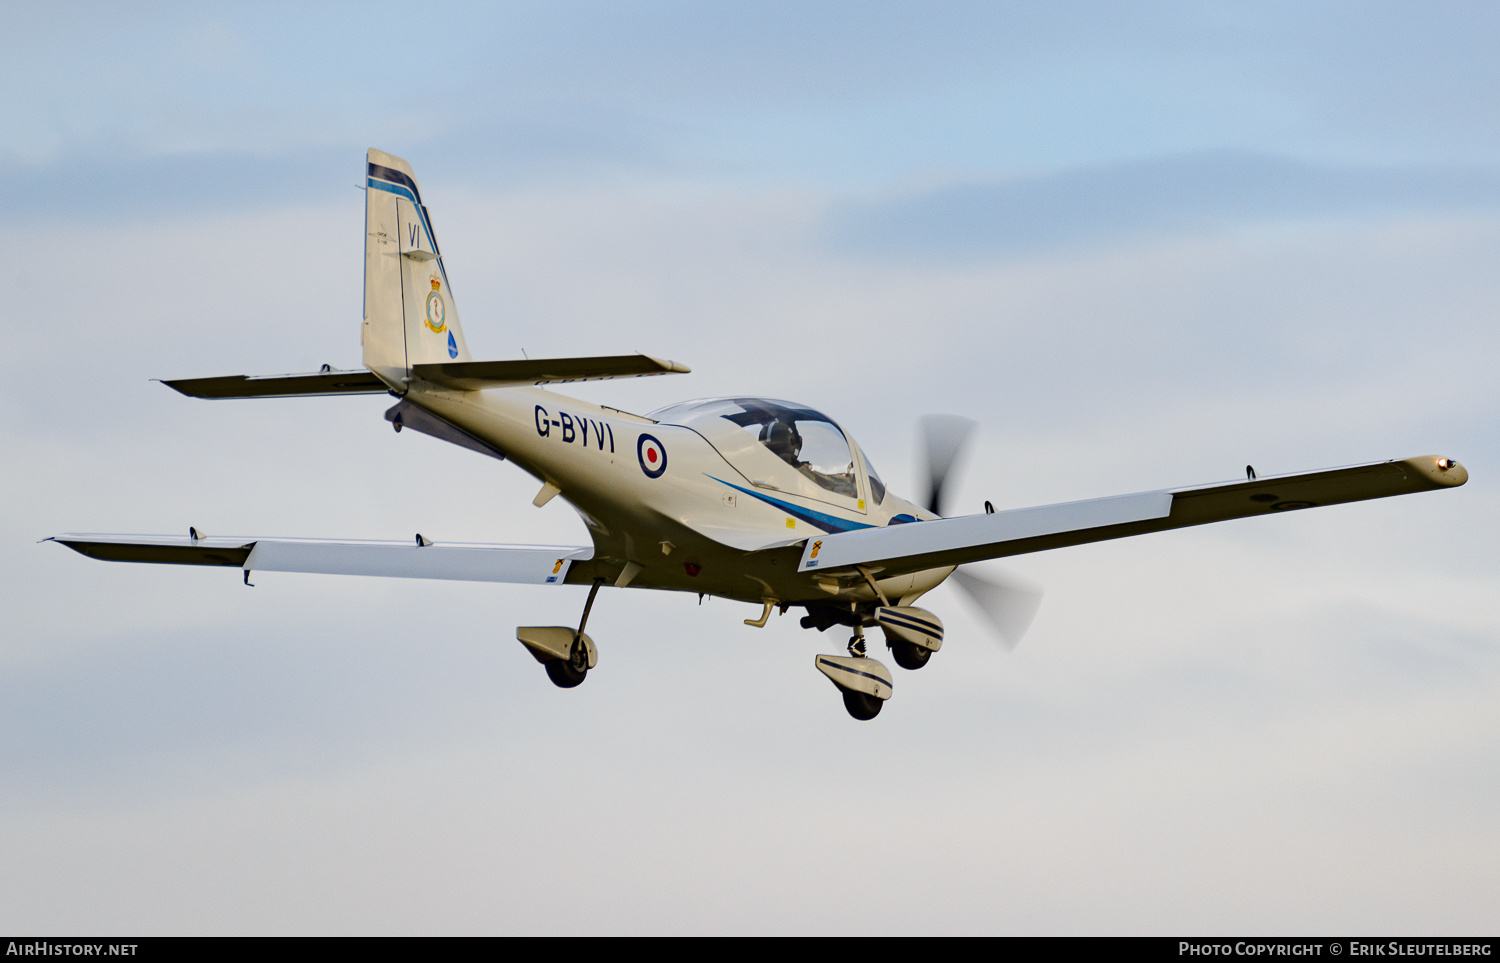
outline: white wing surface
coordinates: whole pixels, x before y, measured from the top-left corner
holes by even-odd
[[[1468,481],[1468,472],[1452,459],[1426,456],[1402,460],[1106,498],[838,533],[808,541],[798,571],[844,569],[869,564],[888,574],[947,566],[1238,518],[1459,486]]]
[[[234,537],[62,534],[51,539],[92,558],[114,561],[239,567],[246,572],[267,571],[541,584],[563,584],[573,561],[591,559],[594,550],[586,547],[463,543],[370,541]]]

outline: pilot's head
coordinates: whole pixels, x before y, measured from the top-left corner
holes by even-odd
[[[802,439],[793,424],[778,419],[768,422],[762,429],[760,440],[774,453],[789,463],[796,464],[802,444]]]

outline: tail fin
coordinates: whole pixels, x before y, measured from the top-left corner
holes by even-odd
[[[364,365],[393,387],[404,387],[409,380],[412,365],[470,360],[437,242],[410,165],[405,160],[372,148],[367,155],[364,321],[361,335]]]

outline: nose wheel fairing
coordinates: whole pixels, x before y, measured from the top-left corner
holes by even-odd
[[[889,670],[880,662],[866,656],[833,656],[820,654],[815,657],[815,665],[843,694],[846,708],[855,719],[866,720],[873,718],[884,704],[893,694],[893,684]]]

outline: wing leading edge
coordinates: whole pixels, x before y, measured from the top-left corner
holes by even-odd
[[[1159,491],[839,533],[808,541],[798,571],[826,570],[873,564],[889,574],[960,564],[1245,517],[1455,487],[1468,481],[1468,472],[1455,461],[1433,455],[1222,484]]]
[[[51,539],[92,558],[111,561],[241,567],[245,572],[266,571],[562,585],[573,562],[592,558],[593,549],[582,547],[460,543],[371,541],[127,535],[63,534]]]

